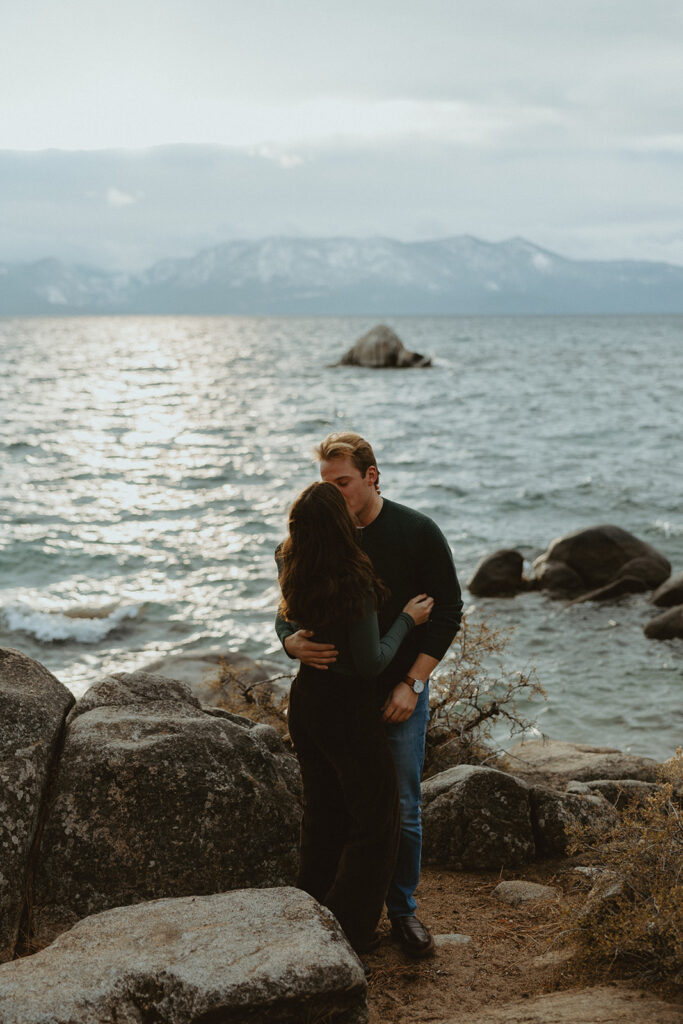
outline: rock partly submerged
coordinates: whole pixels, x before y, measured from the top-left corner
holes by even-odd
[[[683,638],[683,604],[668,608],[666,611],[647,622],[643,627],[645,635],[648,639],[669,640]]]
[[[665,588],[672,569],[669,561],[655,548],[619,527],[609,524],[580,529],[556,539],[533,563],[533,578],[523,576],[523,554],[513,549],[503,549],[481,559],[468,585],[472,594],[483,597],[508,597],[526,591],[540,589],[555,599],[569,599],[576,603],[594,601],[613,601],[630,594],[641,593],[659,588],[661,599],[673,602]],[[678,591],[674,588],[671,592],[674,596]]]
[[[11,958],[17,942],[32,851],[39,832],[40,821],[49,780],[59,753],[66,716],[74,701],[72,694],[42,665],[18,651],[0,647],[0,962]]]
[[[0,967],[0,1020],[20,1024],[112,1024],[153,1021],[169,1024],[210,1024],[228,1020],[233,1024],[297,1024],[304,1021],[333,1021],[337,1024],[364,1024],[368,1020],[364,971],[331,913],[301,891],[288,887],[162,900],[109,910],[81,921],[41,952]]]
[[[523,557],[520,552],[512,549],[501,549],[481,559],[467,585],[469,590],[474,596],[489,597],[511,597],[527,590],[536,589],[536,581],[525,579],[523,575]]]
[[[612,586],[620,580],[629,579],[637,589],[654,589],[670,576],[671,566],[667,559],[655,548],[619,527],[607,524],[577,530],[553,541],[545,553],[534,562],[534,568],[540,587],[565,596],[581,596],[585,600],[600,600],[603,589]]]
[[[431,366],[431,359],[423,355],[407,350],[396,333],[385,325],[377,325],[357,340],[353,346],[342,357],[336,365],[343,366],[356,366],[370,368],[410,368]]]

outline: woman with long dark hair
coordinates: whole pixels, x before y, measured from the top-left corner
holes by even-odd
[[[335,644],[339,659],[325,671],[302,664],[290,692],[289,731],[301,767],[304,795],[298,885],[334,912],[356,952],[365,952],[376,944],[375,932],[394,867],[399,833],[399,807],[395,768],[381,721],[380,705],[371,680],[388,665],[412,627],[427,621],[434,601],[423,593],[410,601],[384,636],[379,636],[377,609],[387,591],[375,575],[370,560],[357,543],[356,528],[338,487],[322,482],[308,486],[290,508],[288,536],[278,552],[282,598],[280,613],[303,628],[313,631],[315,641]]]

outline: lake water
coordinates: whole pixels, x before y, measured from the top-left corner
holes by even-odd
[[[332,430],[355,429],[374,442],[385,495],[425,511],[439,523],[451,544],[470,614],[515,629],[506,657],[510,669],[534,664],[549,701],[533,705],[540,731],[555,738],[610,745],[657,757],[667,757],[682,740],[683,641],[646,641],[641,626],[653,613],[643,594],[608,605],[565,606],[538,594],[475,602],[463,587],[481,556],[500,547],[519,547],[530,560],[560,534],[605,521],[619,525],[662,550],[676,572],[683,570],[683,317],[388,318],[408,347],[433,355],[432,370],[377,371],[329,366],[375,321],[361,318],[134,318],[0,319],[0,645],[16,647],[41,661],[78,695],[107,671],[137,668],[162,654],[210,647],[283,661],[271,626],[278,595],[273,558],[291,499],[317,475],[310,448]]]

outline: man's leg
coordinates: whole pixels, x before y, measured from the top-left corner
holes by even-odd
[[[386,723],[385,729],[396,767],[398,781],[401,817],[401,827],[398,858],[386,900],[388,916],[392,922],[392,930],[400,939],[406,951],[416,956],[426,955],[433,950],[433,942],[427,929],[415,918],[416,904],[414,893],[419,881],[422,842],[421,805],[421,778],[424,762],[426,729],[429,716],[429,686],[426,685],[410,718],[405,722],[396,724]]]

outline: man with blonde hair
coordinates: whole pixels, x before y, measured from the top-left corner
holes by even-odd
[[[384,633],[413,594],[426,593],[435,599],[430,621],[414,629],[404,640],[392,662],[377,679],[382,713],[397,772],[401,810],[401,833],[398,857],[386,902],[393,935],[411,957],[431,955],[435,946],[428,928],[414,915],[417,907],[414,895],[419,879],[422,840],[420,783],[424,760],[426,726],[429,716],[429,677],[447,651],[459,627],[462,608],[461,593],[450,549],[438,526],[426,515],[382,497],[379,486],[379,471],[371,445],[356,432],[331,433],[315,450],[323,480],[338,486],[357,525],[359,543],[371,559],[375,572],[391,592],[379,610],[380,633]],[[337,652],[333,645],[316,643],[311,632],[300,628],[278,616],[275,628],[288,656],[312,667],[325,670],[336,660]]]

